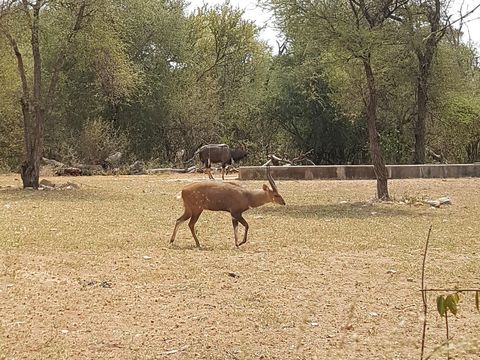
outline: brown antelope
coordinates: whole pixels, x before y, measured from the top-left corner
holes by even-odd
[[[179,225],[189,219],[189,226],[197,247],[201,247],[199,241],[195,233],[194,227],[203,210],[222,211],[226,211],[231,213],[234,232],[235,244],[238,247],[246,242],[249,225],[243,217],[242,213],[250,208],[258,207],[270,202],[285,205],[285,201],[279,193],[276,185],[270,173],[269,167],[267,167],[267,177],[271,186],[271,190],[265,183],[262,190],[249,190],[244,188],[237,184],[228,182],[215,182],[211,181],[194,183],[188,185],[182,190],[181,195],[184,205],[184,212],[182,216],[177,219],[171,239],[170,243],[174,242]],[[245,228],[243,240],[238,243],[238,225],[239,221]]]

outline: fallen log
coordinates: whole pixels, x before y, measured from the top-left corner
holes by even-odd
[[[268,161],[264,164],[261,166],[266,166],[270,164],[274,166],[279,166],[281,163],[293,165],[291,161],[287,159],[281,158],[273,154],[269,154],[267,157]]]
[[[58,161],[51,159],[47,159],[49,158],[42,157],[42,162],[46,165],[48,165],[53,166],[58,168],[65,167],[66,167],[65,164],[62,163]]]
[[[178,168],[165,168],[147,169],[146,172],[147,174],[151,174],[168,173],[172,173],[170,172],[177,173],[189,173],[196,170],[195,166],[192,167],[180,169]]]
[[[424,203],[425,203],[432,206],[433,207],[439,208],[442,205],[452,205],[452,202],[450,198],[448,197],[443,197],[436,200],[425,200]]]
[[[55,175],[60,176],[78,176],[82,175],[82,171],[80,168],[74,167],[62,167],[64,168],[60,168],[55,171]]]
[[[66,166],[62,167],[55,170],[55,175],[60,176],[85,176],[100,175],[104,174],[103,168],[99,165],[89,165],[79,164],[81,165],[68,167]]]

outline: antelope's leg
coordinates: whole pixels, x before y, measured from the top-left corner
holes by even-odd
[[[185,210],[183,215],[177,219],[172,236],[171,235],[170,243],[173,243],[175,239],[176,235],[179,225],[187,220],[191,217],[191,213],[189,211]]]
[[[194,226],[198,219],[201,213],[202,212],[195,214],[194,213],[191,217],[188,225],[190,229],[194,239],[196,243],[197,248],[200,248],[200,244],[195,232]]]
[[[214,180],[214,178],[211,172],[211,168],[209,167],[208,166],[207,170],[206,170],[208,175],[211,180]]]
[[[214,180],[214,178],[212,174],[211,173],[211,160],[212,159],[208,158],[205,164],[204,164],[206,168],[207,173],[210,179],[213,180]]]
[[[234,232],[235,245],[238,247],[239,246],[238,239],[238,226],[239,220],[236,218],[232,216],[232,221]]]
[[[224,180],[225,168],[223,164],[222,165],[222,180]]]
[[[244,216],[240,216],[240,218],[238,219],[240,223],[244,226],[245,230],[244,237],[242,241],[237,245],[239,246],[245,243],[246,243],[247,239],[247,235],[249,227],[248,223],[246,221],[243,217]]]

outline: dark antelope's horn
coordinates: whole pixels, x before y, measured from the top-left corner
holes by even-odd
[[[270,164],[268,164],[267,167],[267,178],[271,186],[274,191],[278,191],[277,187],[271,174],[270,168]]]

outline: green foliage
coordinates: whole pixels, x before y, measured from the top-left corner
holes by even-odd
[[[71,153],[60,149],[69,149],[77,147],[71,141],[70,133],[88,128],[88,119],[103,118],[116,130],[122,131],[124,137],[129,137],[130,151],[142,158],[148,158],[152,153],[144,150],[155,148],[165,135],[156,129],[161,128],[167,111],[166,100],[171,85],[169,69],[170,63],[181,51],[182,24],[185,22],[180,3],[158,0],[141,1],[131,0],[120,3],[107,0],[93,3],[95,10],[82,32],[71,46],[71,52],[75,57],[70,58],[61,78],[55,108],[47,121],[47,153]]]
[[[440,119],[435,119],[432,121],[436,131],[436,136],[432,141],[433,146],[437,149],[451,162],[470,162],[479,161],[478,144],[480,141],[480,103],[478,99],[469,94],[447,93],[448,101],[441,108],[442,115]],[[468,147],[472,147],[471,151]]]
[[[291,136],[296,147],[305,152],[313,149],[312,159],[316,164],[349,163],[360,163],[366,155],[362,150],[366,149],[365,138],[366,131],[363,122],[349,122],[343,114],[338,113],[331,96],[331,90],[320,69],[315,69],[314,65],[292,56],[284,56],[276,59],[275,66],[269,82],[271,96],[269,97],[267,105],[269,115],[273,122],[278,122],[283,129]],[[357,127],[360,123],[363,127]]]
[[[125,108],[127,115],[134,111],[140,111],[142,122],[148,121],[147,133],[142,135],[143,141],[133,143],[140,146],[134,150],[145,158],[160,158],[165,162],[173,162],[176,151],[185,148],[188,159],[201,144],[216,142],[226,142],[233,146],[240,144],[264,142],[262,132],[254,131],[259,127],[263,128],[262,119],[258,117],[262,110],[261,105],[264,94],[263,84],[266,78],[269,62],[268,49],[256,39],[258,30],[253,23],[242,19],[242,12],[227,5],[210,8],[204,7],[197,10],[185,23],[183,41],[177,49],[175,56],[170,57],[169,66],[161,78],[152,78],[152,91],[135,106]]]
[[[443,317],[449,312],[456,316],[458,312],[458,306],[461,299],[459,291],[451,294],[445,296],[441,295],[437,297],[437,309],[439,314]],[[467,290],[475,293],[475,308],[480,312],[480,290]]]
[[[279,25],[287,37],[290,53],[301,54],[304,58],[322,68],[322,72],[331,89],[331,97],[337,105],[337,111],[343,112],[350,121],[361,118],[365,109],[366,89],[361,60],[368,53],[374,69],[377,87],[379,132],[384,156],[387,163],[407,163],[411,161],[414,141],[414,123],[417,113],[417,100],[415,96],[419,69],[417,51],[424,51],[424,41],[430,30],[426,23],[426,6],[419,8],[415,2],[407,2],[397,10],[403,21],[388,21],[381,27],[370,27],[365,16],[360,18],[358,23],[352,21],[348,3],[332,1],[298,3],[284,0],[269,0],[271,6],[279,17]],[[475,123],[478,116],[471,117],[474,104],[478,104],[480,83],[478,66],[475,62],[475,52],[463,45],[448,35],[439,44],[429,82],[429,104],[430,120],[427,124],[427,146],[452,162],[477,161],[480,143]],[[457,105],[459,96],[469,99],[468,124],[459,122],[447,109]],[[383,2],[371,1],[368,7],[375,13],[375,7],[383,6]]]
[[[94,118],[87,121],[83,124],[81,129],[64,136],[62,140],[55,144],[55,147],[49,147],[46,152],[46,156],[50,158],[59,159],[66,164],[70,165],[87,164],[94,164],[101,165],[103,161],[107,157],[118,151],[123,153],[124,160],[129,147],[127,134],[114,127],[112,123],[100,118]]]
[[[446,311],[445,300],[445,299],[443,295],[437,297],[437,309],[439,313],[442,317],[445,316]]]
[[[73,0],[53,0],[41,11],[41,41],[43,92],[47,94],[49,84],[59,60],[64,59],[52,105],[46,114],[45,155],[67,162],[97,162],[103,151],[93,146],[95,154],[80,149],[72,134],[89,134],[95,138],[84,143],[98,144],[100,131],[86,131],[107,124],[106,134],[117,134],[106,140],[109,149],[116,143],[134,158],[172,164],[177,150],[186,150],[185,161],[202,143],[225,142],[232,146],[246,146],[249,152],[248,163],[263,163],[268,152],[291,158],[312,148],[315,163],[368,163],[365,102],[367,91],[361,58],[369,53],[375,71],[378,100],[378,130],[386,163],[407,163],[411,161],[413,141],[413,122],[416,112],[415,86],[418,69],[415,52],[421,45],[426,33],[424,14],[411,3],[400,11],[405,18],[415,15],[408,23],[388,22],[380,28],[369,28],[365,18],[361,18],[358,30],[347,3],[330,0],[321,2],[266,1],[274,8],[278,23],[287,40],[287,48],[282,55],[272,56],[269,49],[258,37],[259,29],[252,21],[244,20],[243,11],[229,5],[203,6],[190,15],[185,14],[185,1],[155,0],[87,1],[87,16],[75,37],[69,36],[81,2]],[[451,36],[444,38],[439,45],[432,71],[429,95],[428,147],[451,162],[479,161],[480,148],[480,78],[475,51],[455,42]],[[20,86],[15,57],[3,31],[8,30],[17,40],[27,71],[27,80],[31,83],[32,63],[29,27],[23,12],[1,18],[0,51],[0,158],[3,166],[17,168],[22,158],[23,141],[21,108],[19,104]],[[372,9],[381,3],[372,0]]]
[[[453,315],[457,315],[458,309],[458,304],[460,300],[459,294],[457,293],[453,294],[449,294],[445,299],[445,308],[449,310]]]
[[[0,36],[0,108],[0,168],[5,170],[18,168],[21,162],[23,141],[21,111],[17,95],[19,85],[16,65],[14,61],[13,54],[4,38]]]
[[[436,152],[441,154],[451,163],[473,162],[480,160],[480,69],[475,64],[476,52],[462,45],[454,46],[444,44],[440,48],[436,64],[434,78],[434,88],[432,92],[432,114],[430,122],[430,145]]]
[[[105,158],[117,151],[124,153],[128,145],[126,134],[115,129],[112,125],[101,119],[95,119],[87,121],[76,141],[76,148],[79,159],[81,159],[88,164],[101,164]]]

